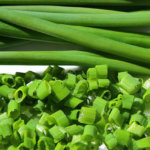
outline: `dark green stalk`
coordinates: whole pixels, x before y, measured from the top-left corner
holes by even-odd
[[[3,6],[1,7],[10,9],[19,10],[32,11],[43,12],[47,12],[62,13],[83,13],[87,14],[85,13],[90,14],[106,14],[119,13],[123,13],[119,11],[110,10],[102,9],[91,8],[75,7],[58,6],[52,6],[48,5],[50,6],[38,5],[27,5],[29,6],[23,5],[19,5],[21,6]]]
[[[3,48],[8,48],[14,46],[25,44],[30,42],[29,41],[21,40],[14,39],[8,38],[0,37],[0,49],[2,52]]]
[[[80,32],[69,28],[62,25],[58,24],[35,17],[29,15],[6,9],[1,8],[0,11],[0,19],[1,19],[8,22],[19,25],[26,28],[53,36],[63,39],[67,41],[73,42],[73,43],[88,47],[96,50],[99,51],[120,56],[139,61],[140,62],[150,63],[150,53],[147,49],[127,44],[116,41],[106,38],[93,34],[86,32],[80,31]]]
[[[1,0],[0,3],[1,4],[9,4],[11,5],[22,4],[20,5],[25,4],[38,4],[38,5],[42,4],[46,4],[63,5],[71,5],[75,6],[74,5],[78,6],[81,5],[86,6],[84,5],[97,6],[150,6],[150,1],[148,0],[141,0],[143,1],[139,0],[108,0],[110,1],[102,0],[91,0],[93,1],[89,0]]]
[[[150,26],[150,11],[140,12],[123,13],[109,14],[82,14],[64,13],[53,13],[41,12],[25,11],[21,11],[22,12],[26,14],[28,14],[44,19],[57,23],[75,25],[87,26],[100,27],[128,27],[145,26]],[[19,11],[21,10],[14,10],[17,11],[21,12]]]
[[[95,56],[92,54],[88,54],[87,52],[71,51],[34,51],[27,52],[21,51],[23,52],[0,52],[0,64],[7,65],[70,65],[89,66],[94,66],[100,64],[106,64],[108,65],[110,69],[118,71],[125,71],[125,70],[133,73],[142,74],[150,74],[150,70],[146,68],[130,63],[122,61],[111,59],[99,56]]]

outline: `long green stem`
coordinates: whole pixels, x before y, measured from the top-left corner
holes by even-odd
[[[111,59],[99,56],[95,56],[90,54],[87,54],[87,52],[71,51],[34,51],[26,52],[20,51],[22,52],[0,52],[0,64],[19,65],[66,65],[93,66],[100,64],[107,64],[110,68],[111,69],[118,71],[124,71],[124,70],[135,73],[140,74],[150,74],[150,70],[146,68],[133,64],[127,62],[116,60]]]
[[[99,29],[87,27],[76,26],[64,25],[64,26],[77,30],[84,31],[88,31],[86,32],[97,34],[97,35],[112,39],[126,43],[143,47],[150,48],[150,36],[149,36],[138,34],[131,33],[121,32],[111,30]],[[5,22],[0,22],[0,34],[1,36],[5,36],[15,38],[30,40],[35,41],[53,42],[65,42],[64,40],[55,38],[55,37],[48,36],[44,34],[32,31],[33,30],[30,30],[18,27],[9,24],[3,23]]]
[[[119,13],[123,13],[123,12],[111,10],[101,9],[91,8],[75,7],[58,6],[52,6],[48,5],[50,6],[36,5],[31,5],[27,6],[25,5],[21,5],[19,6],[3,6],[1,7],[10,9],[19,10],[32,11],[43,12],[47,12],[62,13],[83,13],[87,14],[85,13],[90,14],[108,14]]]
[[[85,31],[91,33],[101,36],[112,39],[118,41],[134,45],[147,48],[150,48],[150,36],[146,35],[139,34],[133,33],[121,32],[117,31],[109,30],[98,28],[85,27],[79,26],[63,25],[72,29],[73,29],[81,31]]]
[[[102,6],[102,5],[107,6],[113,6],[111,5],[116,6],[150,6],[150,4],[149,0],[120,0],[92,0],[93,1],[89,0],[1,0],[0,3],[1,4],[9,4],[13,5],[20,4],[47,4],[64,5],[87,5]]]
[[[142,62],[150,63],[150,53],[147,49],[127,44],[116,41],[106,38],[93,34],[87,32],[81,31],[80,32],[58,24],[35,17],[29,15],[6,9],[1,8],[0,11],[0,19],[15,24],[43,33],[63,39],[64,39],[71,42],[84,46],[100,51],[128,58]]]
[[[63,40],[55,38],[55,37],[45,35],[45,34],[40,33],[30,30],[14,26],[1,21],[0,22],[0,35],[3,36],[16,38],[29,40],[33,41],[37,41],[52,42],[64,42]]]
[[[41,12],[25,11],[21,11],[22,12],[26,14],[28,14],[44,19],[57,23],[75,25],[87,26],[100,27],[127,27],[146,26],[150,26],[150,20],[149,15],[150,17],[150,11],[140,12],[125,13],[107,14],[81,14],[63,13],[53,13]],[[21,12],[19,11],[21,10],[14,10],[17,11]]]

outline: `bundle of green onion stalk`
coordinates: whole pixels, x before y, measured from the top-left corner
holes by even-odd
[[[94,8],[87,8],[85,3],[84,7],[61,6],[43,5],[21,5],[22,4],[33,4],[34,2],[37,4],[45,4],[46,1],[12,1],[0,1],[0,32],[1,40],[0,44],[1,50],[5,47],[21,44],[32,41],[37,41],[55,43],[58,45],[72,43],[76,45],[81,46],[80,50],[76,49],[66,49],[66,51],[50,51],[18,52],[0,52],[0,64],[17,64],[40,65],[44,64],[51,65],[72,65],[93,66],[101,64],[105,64],[109,66],[110,69],[118,71],[127,71],[131,73],[144,74],[150,75],[149,63],[150,55],[150,37],[146,31],[142,31],[141,33],[137,33],[140,27],[144,26],[147,27],[150,25],[150,10],[145,10],[123,11]],[[124,4],[128,3],[131,4],[136,2],[130,2],[120,0],[120,7]],[[149,5],[148,1],[143,2],[144,6]],[[117,0],[112,1],[116,7],[117,4]],[[102,1],[99,1],[103,6],[107,4]],[[135,4],[142,6],[139,1]],[[46,0],[51,4],[52,0]],[[111,4],[111,0],[107,3]],[[8,6],[7,4],[13,4]],[[137,27],[137,29],[133,28]]]
[[[98,65],[94,68],[90,68],[86,71],[75,71],[69,70],[67,73],[64,69],[57,66],[47,68],[41,75],[30,71],[23,73],[18,72],[14,75],[8,74],[1,74],[0,79],[0,149],[15,150],[94,150],[98,150],[100,146],[105,144],[108,150],[141,150],[150,148],[150,121],[149,117],[150,111],[150,81],[149,79],[144,82],[139,78],[133,76],[126,72],[119,72],[118,74],[108,71],[108,67],[105,65]]]

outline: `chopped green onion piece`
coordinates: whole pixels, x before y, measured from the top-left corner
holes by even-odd
[[[24,79],[26,83],[28,83],[34,80],[39,78],[39,75],[37,73],[30,71],[29,71],[25,73]]]
[[[124,121],[123,115],[121,115],[119,109],[117,108],[113,108],[113,109],[110,114],[108,120],[113,123],[114,123],[119,126],[122,126]]]
[[[130,94],[134,94],[138,92],[141,87],[141,82],[136,78],[135,78],[126,72],[121,72],[118,74],[118,78],[119,82],[118,85],[128,93]]]
[[[143,112],[143,106],[144,102],[143,99],[135,97],[134,99],[133,108],[132,108],[136,113],[140,108]]]
[[[30,127],[26,127],[24,130],[24,146],[29,149],[33,149],[36,143],[36,135],[34,130],[29,128]]]
[[[80,80],[76,85],[74,90],[73,93],[74,96],[80,98],[84,97],[87,93],[88,89],[88,82],[85,80]]]
[[[54,139],[56,143],[60,141],[65,138],[66,131],[65,130],[63,127],[55,126],[53,126],[53,127],[49,129],[50,134],[51,134]]]
[[[131,138],[131,136],[129,132],[124,130],[118,129],[117,129],[114,134],[115,134],[116,140],[117,138],[117,143],[124,146],[129,146]]]
[[[98,86],[101,88],[105,88],[109,87],[110,84],[110,80],[106,79],[98,79]]]
[[[93,106],[99,114],[100,116],[104,116],[102,115],[104,114],[107,107],[107,101],[99,97],[98,97],[94,100],[93,105]]]
[[[28,89],[28,87],[26,86],[22,86],[16,90],[14,94],[14,97],[16,101],[20,103],[21,102],[27,97]]]
[[[15,90],[14,88],[10,88],[6,85],[2,85],[1,87],[0,85],[0,96],[2,96],[6,98],[12,99],[14,94]]]
[[[76,82],[76,75],[69,73],[67,75],[67,79],[65,80],[65,84],[68,88],[72,90],[75,86]]]
[[[43,136],[47,136],[48,134],[48,127],[40,124],[37,124],[36,127],[36,132],[39,137]]]
[[[132,95],[124,94],[122,97],[122,108],[131,110],[134,100],[134,96]]]
[[[63,100],[69,95],[70,95],[70,90],[65,86],[63,82],[58,80],[59,81],[54,81],[50,83],[51,87],[52,87],[52,91],[54,95],[57,99],[57,102],[59,102]]]
[[[84,130],[83,126],[74,124],[74,125],[69,126],[65,128],[66,132],[70,135],[72,136],[75,135],[82,134],[83,132],[83,128]]]
[[[48,137],[43,136],[39,138],[41,139],[38,140],[38,150],[54,150],[55,146],[53,139],[52,139]]]
[[[17,88],[21,86],[25,86],[25,82],[23,77],[18,76],[16,77],[15,78],[16,86]]]
[[[1,120],[0,125],[0,135],[4,138],[8,137],[8,136],[12,135],[13,131],[12,132],[13,119],[12,118],[8,118],[8,119]]]
[[[137,146],[139,149],[150,148],[150,137],[146,137],[141,139],[140,139],[136,141]]]
[[[36,124],[37,126],[38,121],[34,119],[31,119],[27,122],[26,127],[27,125],[30,129],[35,130],[36,128]]]
[[[92,139],[93,138],[97,136],[97,128],[93,125],[87,125],[84,127],[84,131],[82,137],[83,140],[90,142]]]
[[[104,129],[107,123],[106,119],[103,117],[96,123],[96,126],[99,132],[102,134],[104,133]]]
[[[41,100],[45,99],[47,96],[51,94],[51,88],[49,83],[45,80],[44,80],[42,81],[41,81],[36,90],[37,97]]]
[[[52,74],[52,69],[54,69],[50,66],[48,66],[41,75],[43,78],[48,72],[48,74]]]
[[[97,80],[97,72],[95,68],[89,68],[87,71],[87,77],[88,81],[91,80]]]
[[[144,134],[145,130],[145,128],[144,127],[137,124],[138,123],[133,122],[129,127],[127,130],[128,131],[133,134],[140,137]]]
[[[38,98],[37,93],[36,92],[37,88],[41,82],[41,80],[35,80],[29,84],[28,89],[28,95],[32,97],[33,98]]]
[[[98,84],[97,80],[88,80],[89,88],[88,90],[90,91],[98,89]]]
[[[145,90],[146,90],[150,88],[150,78],[149,78],[144,82],[143,87]]]
[[[65,114],[62,110],[58,110],[58,111],[52,114],[52,116],[55,120],[58,126],[65,127],[69,126],[70,125],[70,121],[69,120]]]
[[[8,149],[6,150],[16,150],[16,147],[12,145],[13,146],[8,147]]]
[[[114,149],[117,145],[117,141],[116,137],[112,134],[111,133],[105,136],[105,143],[108,149]]]
[[[80,112],[78,120],[80,123],[87,124],[94,124],[96,117],[96,109],[94,108],[82,107]]]
[[[39,122],[41,125],[50,126],[54,124],[55,123],[55,119],[50,115],[48,113],[44,112],[41,117],[39,121]]]
[[[43,80],[45,80],[49,82],[51,79],[52,81],[52,75],[48,73],[43,77]]]
[[[66,106],[70,108],[75,108],[84,101],[80,99],[75,97],[70,97],[65,101],[64,106]]]
[[[79,117],[80,110],[76,109],[77,110],[73,110],[70,112],[69,119],[72,120],[78,120],[78,115]]]
[[[144,118],[146,117],[138,113],[136,114],[131,115],[131,118],[129,124],[133,124],[131,123],[135,122],[140,125],[145,126],[146,126],[147,122],[146,118]]]
[[[6,85],[10,87],[15,87],[16,85],[16,84],[15,80],[13,76],[9,74],[6,74],[1,77],[2,84]]]
[[[98,65],[94,68],[96,69],[98,79],[106,79],[108,75],[108,66],[106,65]]]
[[[64,150],[66,146],[63,144],[59,142],[59,144],[58,142],[54,150]]]
[[[77,81],[78,82],[82,80],[84,80],[83,76],[80,74],[79,73],[76,77]]]
[[[8,117],[12,117],[13,119],[17,119],[20,115],[20,104],[15,101],[16,100],[11,100],[8,105]]]

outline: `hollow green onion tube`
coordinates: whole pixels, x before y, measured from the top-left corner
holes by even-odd
[[[16,83],[15,84],[15,80],[13,76],[9,74],[6,74],[1,77],[2,84],[6,85],[10,87],[15,87]]]
[[[93,66],[97,65],[104,64],[108,65],[110,68],[111,69],[118,71],[124,71],[124,70],[135,73],[140,74],[150,74],[150,70],[144,67],[139,66],[137,65],[122,61],[116,60],[111,59],[102,57],[101,56],[97,57],[86,55],[86,52],[70,51],[47,51],[43,52],[45,51],[39,52],[41,51],[31,52],[33,51],[27,52],[22,52],[0,52],[0,64],[7,64],[12,65],[16,64],[21,65],[63,65],[76,65],[89,66]]]
[[[8,117],[10,117],[14,119],[17,119],[20,115],[20,104],[15,101],[16,100],[11,100],[8,105]]]
[[[2,8],[0,10],[0,19],[7,21],[10,23],[13,23],[20,26],[24,27],[53,36],[58,37],[67,41],[68,41],[84,46],[94,49],[98,51],[102,51],[108,53],[133,59],[133,60],[137,60],[141,62],[145,62],[149,63],[150,55],[150,51],[147,50],[147,49],[123,43],[106,38],[93,34],[86,32],[79,32],[77,31],[52,22],[41,19],[37,17],[33,17],[33,16],[10,10]]]
[[[111,10],[102,9],[90,8],[78,7],[74,7],[58,6],[54,6],[48,5],[50,6],[36,5],[27,5],[29,6],[23,5],[19,5],[21,6],[0,6],[2,7],[10,9],[19,10],[32,11],[43,12],[47,12],[62,13],[83,13],[87,14],[85,13],[90,14],[110,14],[117,13],[121,13],[123,12]]]
[[[84,26],[103,27],[128,27],[145,26],[149,26],[150,24],[150,19],[148,18],[150,14],[150,11],[140,12],[131,12],[130,14],[126,13],[107,14],[82,14],[64,13],[53,13],[41,12],[23,11],[16,10],[14,11],[21,12],[27,14],[28,14],[44,19],[54,22],[63,24],[78,25]]]
[[[14,96],[15,100],[19,103],[23,101],[27,96],[27,92],[28,88],[27,86],[22,86],[16,90],[14,94]]]
[[[86,6],[84,5],[97,6],[113,6],[111,5],[116,6],[149,6],[150,4],[150,2],[146,0],[139,1],[135,1],[119,0],[108,0],[110,1],[102,0],[92,0],[94,1],[88,0],[80,0],[76,1],[72,0],[21,0],[23,1],[17,0],[1,0],[0,3],[1,4],[6,4],[4,5],[9,4],[9,5],[24,4],[39,4],[37,5],[42,4],[46,4],[63,5],[81,5]]]

